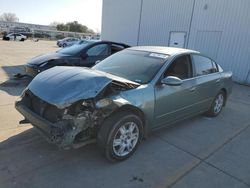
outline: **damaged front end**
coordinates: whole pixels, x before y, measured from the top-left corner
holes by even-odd
[[[34,95],[31,91],[27,90],[23,96],[21,101],[16,102],[16,108],[25,118],[29,122],[44,136],[45,136],[48,142],[55,144],[62,148],[72,147],[76,147],[81,142],[85,141],[90,142],[94,142],[94,125],[95,113],[93,109],[92,100],[81,103],[84,105],[75,104],[69,107],[64,109],[60,109],[55,106],[48,103],[40,99]]]
[[[102,124],[103,120],[107,117],[119,107],[115,102],[111,100],[108,96],[117,94],[122,91],[138,87],[138,85],[129,84],[113,80],[94,97],[86,99],[81,99],[65,106],[59,106],[49,103],[37,96],[28,88],[22,95],[22,99],[15,104],[17,110],[25,117],[25,121],[30,123],[51,143],[55,144],[61,148],[77,148],[90,143],[95,142],[96,137],[99,126]]]

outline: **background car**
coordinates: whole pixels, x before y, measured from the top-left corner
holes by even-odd
[[[16,107],[33,126],[42,131],[43,135],[51,142],[63,148],[85,145],[97,141],[98,145],[105,156],[112,161],[119,161],[124,160],[131,156],[135,151],[143,137],[147,137],[151,131],[168,126],[179,121],[204,113],[212,117],[217,116],[225,105],[232,89],[232,73],[223,71],[221,67],[211,59],[195,51],[177,48],[157,47],[133,47],[119,52],[105,59],[90,69],[75,67],[55,67],[40,74],[34,78],[22,96],[22,100],[16,103]]]
[[[60,47],[65,47],[72,46],[72,45],[77,43],[77,41],[78,43],[80,39],[71,37],[68,37],[61,40],[58,40],[57,42],[57,46]]]
[[[12,34],[8,34],[2,38],[4,39],[2,40],[13,40],[20,41],[24,41],[28,38],[27,37],[19,33],[10,33]]]
[[[79,41],[79,43],[69,47],[60,50],[56,52],[43,55],[34,58],[29,61],[28,62],[25,67],[26,74],[31,75],[29,76],[34,76],[43,71],[56,66],[75,66],[92,67],[96,62],[100,61],[113,54],[130,46],[125,44],[107,41]]]

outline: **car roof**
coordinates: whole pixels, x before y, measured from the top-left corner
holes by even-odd
[[[133,47],[127,48],[132,50],[143,51],[157,53],[165,54],[170,56],[184,53],[200,53],[200,52],[188,49],[180,48],[171,47],[157,46],[135,46],[137,47]]]
[[[91,40],[89,41],[94,41],[94,43],[110,43],[115,45],[119,45],[123,46],[127,48],[130,47],[130,46],[124,43],[117,42],[105,40]]]

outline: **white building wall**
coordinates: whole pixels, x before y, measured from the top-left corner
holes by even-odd
[[[163,0],[142,0],[142,12],[140,28],[139,39],[139,45],[159,45],[168,46],[169,42],[169,35],[171,31],[180,31],[188,33],[193,5],[193,0],[167,0],[169,1]]]
[[[226,70],[232,70],[234,74],[234,80],[244,83],[250,83],[250,20],[250,0],[237,0],[239,1],[231,0],[196,0],[190,34],[189,42],[187,48],[196,49],[213,58]]]
[[[103,11],[102,34],[102,39],[118,41],[127,43],[131,45],[158,45],[169,46],[169,36],[171,31],[182,31],[187,33],[185,43],[185,47],[197,50],[211,57],[220,64],[224,69],[233,71],[234,76],[233,79],[238,82],[250,84],[250,1],[248,0],[159,0],[103,0]]]
[[[141,8],[141,0],[103,0],[102,21],[102,30],[101,39],[104,40],[109,40],[119,42],[123,42],[132,45],[137,45],[138,34],[139,28],[139,24]]]

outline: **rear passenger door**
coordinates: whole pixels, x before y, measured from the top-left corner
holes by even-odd
[[[192,59],[195,71],[196,87],[196,89],[198,93],[197,97],[199,105],[199,110],[202,111],[206,111],[209,107],[214,97],[215,97],[219,90],[221,82],[220,79],[220,74],[216,65],[211,59],[201,55],[196,54],[192,54]]]

